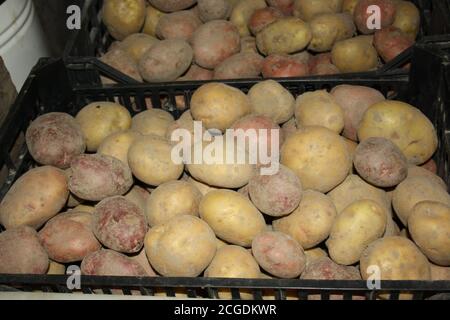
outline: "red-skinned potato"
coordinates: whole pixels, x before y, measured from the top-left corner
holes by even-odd
[[[243,53],[238,53],[228,58],[222,62],[215,68],[214,73],[214,79],[228,79],[251,78],[258,78],[261,72],[262,66],[264,59],[263,57],[256,53],[248,52]]]
[[[273,7],[279,9],[284,15],[288,16],[292,15],[294,8],[294,0],[266,0],[266,1],[270,7]]]
[[[107,249],[102,249],[86,256],[81,263],[81,273],[85,275],[110,276],[147,276],[147,273],[143,267],[138,262],[123,254]]]
[[[161,39],[179,39],[189,41],[195,31],[202,23],[198,17],[192,12],[187,10],[175,12],[164,15],[160,18],[156,28],[156,32],[157,36]]]
[[[380,10],[381,18],[381,23],[380,27],[383,28],[391,26],[395,19],[396,9],[394,1],[390,0],[360,0],[355,7],[353,15],[355,23],[359,31],[364,34],[371,34],[376,31],[375,26],[373,28],[369,28],[373,19],[374,12],[368,9],[371,6],[377,6]]]
[[[178,11],[189,8],[189,7],[193,6],[196,2],[196,0],[149,0],[149,3],[156,8],[162,11],[167,12],[173,12]]]
[[[302,274],[300,279],[323,280],[361,280],[361,276],[357,268],[352,266],[345,266],[337,264],[327,257],[323,257],[312,261],[307,264],[306,268]]]
[[[139,71],[137,63],[130,54],[129,54],[118,45],[118,46],[110,50],[100,58],[100,61],[114,68],[133,79],[139,82],[143,81]],[[116,82],[106,77],[102,77],[102,84],[113,84]]]
[[[299,60],[287,55],[273,54],[266,57],[263,63],[262,69],[262,73],[264,78],[271,78],[294,77],[307,76],[309,73],[309,69],[307,64],[299,61]]]
[[[374,39],[374,45],[377,50],[379,54],[386,63],[392,60],[404,51],[413,45],[414,41],[409,38],[407,34],[404,33],[399,29],[395,27],[391,26],[375,32]]]
[[[177,79],[177,81],[181,81],[200,80],[209,80],[213,79],[214,74],[211,70],[203,68],[197,65],[193,64],[183,76]]]
[[[278,9],[273,7],[265,7],[267,8],[262,8],[254,11],[250,19],[248,27],[253,35],[255,35],[268,25],[274,22],[278,19],[284,16],[282,12]]]

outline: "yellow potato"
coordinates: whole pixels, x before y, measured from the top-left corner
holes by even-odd
[[[360,0],[343,0],[343,5],[342,10],[343,12],[347,12],[351,14],[353,17],[353,15],[356,5]]]
[[[360,124],[358,131],[358,136],[360,141],[373,137],[382,137],[390,140],[399,147],[410,163],[415,164],[421,164],[429,160],[436,150],[438,143],[436,131],[430,120],[418,109],[406,103],[398,101],[387,100],[382,102],[374,104],[367,109]]]
[[[112,134],[105,138],[99,146],[97,150],[97,153],[114,157],[119,160],[128,165],[128,151],[131,145],[137,138],[141,137],[141,134],[139,132],[132,130],[126,130],[128,131],[123,131]]]
[[[206,129],[217,129],[223,131],[231,127],[234,122],[244,116],[251,112],[251,104],[249,98],[242,92],[240,90],[222,83],[209,83],[202,86],[194,92],[191,101],[191,113],[194,120],[202,122]]]
[[[65,275],[66,268],[65,265],[59,263],[52,260],[49,260],[49,267],[47,271],[47,275]]]
[[[144,33],[136,33],[131,35],[130,35],[123,40],[120,44],[120,48],[126,52],[137,64],[139,61],[146,51],[150,49],[155,43],[160,41],[156,38]]]
[[[375,201],[369,200],[360,200],[354,202],[343,210],[336,219],[331,230],[330,236],[326,243],[330,257],[337,263],[343,265],[351,265],[359,261],[363,251],[369,244],[382,236],[385,231],[387,219],[386,209]]]
[[[370,36],[358,36],[353,38],[342,40],[335,43],[331,51],[333,64],[343,73],[361,72],[373,70],[377,68],[379,62],[378,58],[378,54],[375,48],[369,40]]]
[[[335,206],[328,196],[316,191],[310,190],[303,191],[302,199],[298,207],[290,215],[273,221],[273,227],[275,231],[279,231],[287,234],[294,238],[304,249],[312,248],[320,243],[328,237],[337,214]]]
[[[267,26],[256,35],[257,49],[265,55],[276,54],[288,54],[300,51],[307,47],[312,38],[312,33],[309,24],[295,17],[286,17],[278,20]]]
[[[212,191],[205,195],[200,203],[199,210],[201,218],[207,222],[215,232],[218,237],[232,244],[240,245],[246,247],[250,247],[253,239],[256,235],[266,230],[266,225],[263,216],[251,202],[248,198],[236,192],[229,190],[217,190]]]
[[[314,247],[316,248],[313,248],[305,250],[304,251],[306,258],[306,262],[307,264],[322,258],[328,257],[328,256],[327,252],[319,247]]]
[[[103,2],[102,15],[103,22],[106,26],[110,34],[117,40],[122,40],[131,34],[139,32],[144,23],[145,17],[145,8],[146,0],[106,0]]]
[[[160,274],[167,277],[195,277],[201,274],[211,262],[216,252],[216,238],[213,232],[207,223],[196,217],[188,215],[177,216],[160,225],[150,229],[145,238],[145,251],[148,259],[152,267]]]
[[[169,126],[175,121],[172,115],[166,111],[159,109],[150,109],[143,112],[136,114],[132,119],[132,123],[131,128],[136,131],[144,135],[148,135],[153,134],[162,137],[166,137],[166,133]]]
[[[161,185],[152,192],[146,202],[145,213],[148,222],[151,227],[157,226],[178,215],[189,215],[198,216],[199,212],[199,205],[202,195],[198,189],[187,181],[169,181]]]
[[[79,111],[76,116],[76,120],[80,125],[86,141],[87,151],[95,152],[103,140],[110,135],[117,132],[130,129],[131,123],[131,116],[128,110],[124,107],[118,104],[110,102],[94,102],[89,104]]]
[[[241,0],[233,7],[230,18],[230,22],[231,22],[238,28],[240,36],[242,37],[251,35],[248,25],[250,19],[255,10],[264,8],[267,6],[265,0]]]
[[[259,115],[263,115],[268,117],[278,124],[288,121],[294,114],[295,99],[289,91],[277,82],[273,80],[267,80],[256,83],[250,90],[248,94],[251,102],[252,109],[252,113]]]
[[[447,190],[447,186],[445,182],[442,179],[442,178],[428,170],[422,167],[413,165],[408,166],[408,173],[407,177],[420,176],[422,176],[434,181],[434,182],[438,184],[445,190]]]
[[[165,13],[162,12],[151,5],[147,4],[146,12],[145,21],[142,31],[142,32],[151,36],[156,37],[156,28],[158,24],[159,20]]]
[[[142,211],[143,213],[145,210],[146,202],[148,199],[150,195],[149,191],[137,185],[134,185],[124,196],[126,199],[132,202],[139,207]]]
[[[395,1],[396,13],[395,18],[393,26],[401,30],[406,34],[413,40],[415,40],[419,31],[420,25],[420,13],[418,9],[415,4],[409,1]]]
[[[326,13],[337,13],[342,11],[343,0],[294,0],[294,16],[298,17],[306,21],[310,21],[314,17],[319,14]]]
[[[165,182],[178,179],[182,174],[184,167],[183,163],[180,164],[173,162],[171,155],[172,151],[172,146],[166,139],[153,135],[147,135],[139,138],[131,145],[128,154],[128,162],[132,172],[136,178],[143,182],[153,186],[157,186]]]
[[[84,212],[93,213],[95,210],[96,209],[92,206],[88,205],[79,205],[71,209],[75,212]]]
[[[200,191],[203,196],[207,194],[209,192],[214,190],[218,190],[219,188],[214,187],[196,180],[194,178],[190,177],[186,180],[194,186]]]
[[[450,281],[450,267],[443,267],[435,265],[431,263],[430,264],[431,276],[431,280],[436,281],[444,280],[446,281]]]
[[[397,186],[393,194],[393,199],[392,204],[397,215],[404,225],[407,226],[409,216],[412,212],[415,205],[420,202],[426,200],[439,202],[445,205],[450,205],[450,195],[440,185],[426,177],[415,176],[417,177],[408,177]]]
[[[295,114],[297,125],[301,127],[306,126],[321,126],[329,129],[339,134],[344,129],[344,113],[342,107],[335,101],[334,97],[325,90],[318,90],[313,92],[307,92],[297,97],[295,110]]]
[[[422,252],[433,262],[442,266],[450,266],[450,205],[446,205],[435,201],[423,201],[418,203],[413,207],[412,212],[408,218],[408,229],[414,242],[418,245]]]
[[[351,159],[346,146],[341,137],[327,128],[315,126],[300,128],[298,131],[287,138],[281,149],[281,163],[295,172],[300,179],[304,189],[313,189],[324,193],[329,191],[342,182],[347,176],[352,164]]]

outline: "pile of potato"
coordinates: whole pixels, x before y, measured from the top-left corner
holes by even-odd
[[[156,82],[222,79],[296,77],[370,71],[392,60],[414,43],[420,29],[420,14],[416,6],[410,1],[398,0],[174,0],[170,1],[148,0],[105,0],[102,11],[103,22],[115,40],[101,60],[138,81]],[[374,6],[379,8],[378,20],[367,10]],[[104,83],[112,83],[107,78]],[[379,26],[371,27],[378,22]]]
[[[273,79],[256,83],[247,94],[223,83],[207,83],[195,91],[190,102],[191,107],[177,121],[167,112],[160,109],[150,109],[132,116],[126,108],[114,102],[93,102],[81,109],[75,117],[55,112],[42,115],[33,121],[26,132],[27,148],[37,164],[15,182],[0,204],[0,222],[7,230],[0,233],[0,273],[63,273],[66,265],[79,264],[84,275],[154,276],[177,277],[284,278],[352,280],[368,279],[376,266],[382,280],[450,280],[450,198],[445,183],[436,173],[436,165],[432,158],[439,144],[433,124],[416,108],[404,102],[386,99],[381,92],[369,87],[346,85],[335,86],[330,92],[323,90],[304,93],[296,97]],[[175,145],[170,136],[177,127],[194,132],[194,121],[201,121],[203,132],[214,129],[223,133],[227,129],[266,129],[271,133],[279,132],[279,151],[279,169],[274,175],[261,175],[262,164],[175,163],[170,156]],[[273,136],[257,135],[255,139],[269,145]],[[224,290],[219,295],[225,299],[230,293]],[[247,154],[250,148],[236,149]]]

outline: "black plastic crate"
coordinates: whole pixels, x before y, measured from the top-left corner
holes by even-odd
[[[74,31],[67,44],[64,53],[64,57],[98,57],[105,53],[113,41],[102,21],[101,16],[101,11],[103,0],[87,0],[82,11],[82,26],[80,30]],[[416,5],[420,12],[421,16],[421,26],[418,36],[418,40],[430,35],[450,34],[450,5],[447,0],[410,0]],[[378,71],[360,73],[361,76],[372,76],[376,74],[386,74],[390,72],[407,73],[407,71],[399,68],[411,60],[412,49],[408,49],[393,60],[383,66]]]
[[[390,293],[389,299],[398,299],[401,293],[412,293],[414,299],[427,299],[441,293],[450,295],[450,281],[382,281],[380,290],[368,289],[366,281],[335,281],[284,279],[241,279],[137,277],[110,277],[82,276],[80,290],[70,291],[66,285],[68,276],[26,275],[10,275],[0,274],[0,291],[15,290],[31,292],[35,291],[68,293],[77,292],[88,294],[107,294],[162,295],[170,297],[199,298],[218,298],[219,290],[230,290],[232,299],[249,298],[241,294],[250,294],[255,299],[267,298],[282,299],[377,299],[381,293]],[[161,107],[160,100],[166,96],[174,102],[175,95],[182,95],[187,105],[194,90],[204,83],[190,82],[155,84],[136,84],[101,86],[94,83],[80,83],[75,81],[70,68],[76,69],[79,78],[83,70],[84,61],[73,61],[68,67],[63,60],[41,60],[26,82],[0,131],[0,143],[2,147],[0,157],[0,166],[4,175],[0,190],[0,200],[18,177],[35,164],[27,150],[23,137],[29,123],[40,114],[55,111],[67,112],[73,115],[88,103],[95,101],[117,101],[128,108],[132,114],[145,109],[149,97],[155,107]],[[320,89],[329,89],[340,84],[351,84],[368,86],[378,89],[391,98],[413,103],[426,112],[429,108],[447,112],[443,105],[443,99],[431,92],[430,95],[418,96],[412,90],[415,79],[410,80],[406,75],[392,75],[378,78],[338,78],[298,80],[292,79],[281,79],[280,83],[296,95],[308,91]],[[445,126],[438,123],[437,127],[440,143],[439,152],[434,156],[442,176],[449,183],[450,135]],[[256,82],[249,80],[224,82],[247,92]],[[86,71],[86,79],[90,79],[89,64]],[[172,111],[175,117],[179,116],[179,111]]]

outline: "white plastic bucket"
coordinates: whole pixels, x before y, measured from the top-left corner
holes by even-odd
[[[33,4],[31,0],[6,0],[0,7],[0,54],[5,64],[18,91],[20,90],[33,66],[37,63],[38,59],[49,55],[45,40],[44,34],[38,20]]]

